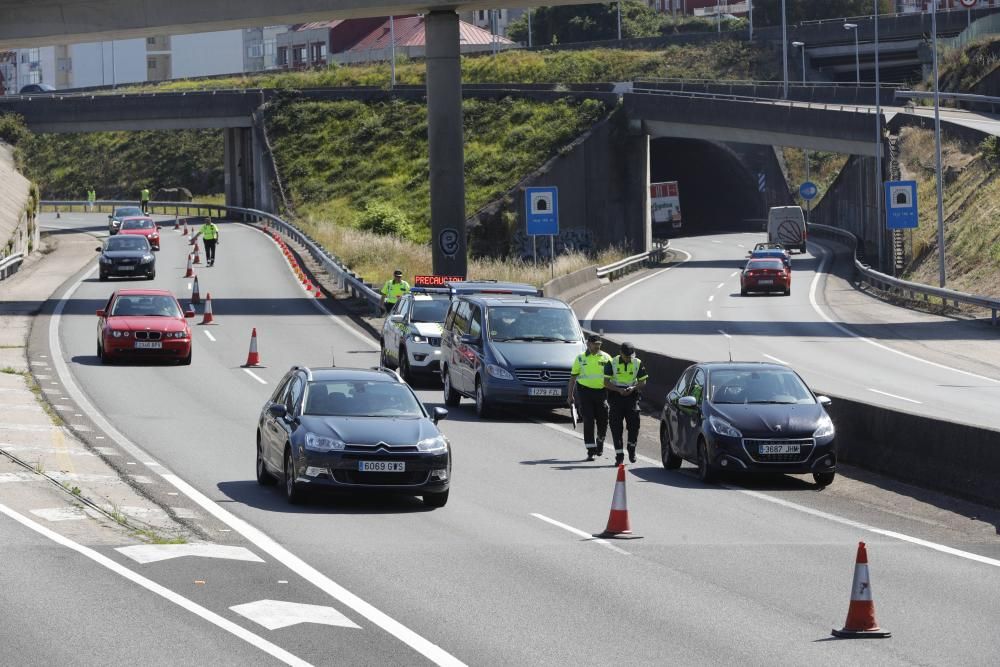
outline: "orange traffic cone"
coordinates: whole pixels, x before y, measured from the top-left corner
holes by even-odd
[[[320,299],[324,297],[324,295],[320,287],[316,285],[314,296],[315,298]]]
[[[193,264],[201,264],[200,256],[200,252],[199,247],[195,241],[194,246],[194,255]]]
[[[617,476],[608,523],[605,530],[599,537],[613,537],[619,535],[631,535],[631,529],[628,515],[625,479],[625,467],[622,463],[618,468]]]
[[[253,328],[251,338],[249,351],[247,361],[244,367],[251,367],[260,366],[260,358],[258,352],[256,328]]]
[[[306,278],[304,278],[304,285],[305,289],[307,292],[311,292],[313,288],[313,287],[310,281]]]
[[[201,325],[214,323],[211,301],[211,294],[207,292],[205,303],[205,307],[203,315],[203,319],[200,323]]]
[[[864,542],[859,542],[849,608],[844,628],[840,630],[832,629],[832,635],[841,638],[885,638],[891,636],[891,632],[885,631],[880,628],[875,617],[875,608],[870,583],[866,546]]]
[[[192,291],[191,304],[200,304],[201,302],[199,289],[199,285],[197,276],[194,276]]]
[[[185,222],[183,230],[183,235],[189,238],[190,237],[190,233],[188,227],[187,222]]]
[[[179,230],[179,220],[178,216],[175,215],[174,231],[175,230]]]
[[[194,277],[192,262],[192,257],[189,253],[187,260],[186,272],[184,276],[186,278],[190,278]]]

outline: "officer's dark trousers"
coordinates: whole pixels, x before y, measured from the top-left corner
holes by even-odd
[[[205,248],[207,262],[214,263],[216,252],[217,239],[203,239]]]
[[[602,452],[608,424],[608,414],[607,391],[603,389],[592,389],[578,384],[576,394],[580,416],[583,422],[584,441],[588,451],[594,449],[597,453]],[[596,424],[596,441],[595,438],[595,422]]]
[[[610,418],[610,426],[616,453],[623,453],[623,420],[628,436],[627,442],[633,446],[637,441],[640,422],[638,406],[638,395],[622,396],[614,392],[609,392]]]

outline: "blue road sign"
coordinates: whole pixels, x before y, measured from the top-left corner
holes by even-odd
[[[816,197],[818,193],[818,188],[815,183],[807,181],[801,184],[799,189],[799,193],[802,198],[807,201],[810,201]]]
[[[553,186],[545,187],[531,187],[525,188],[525,197],[527,232],[528,236],[547,235],[558,235],[559,231],[558,214],[558,203],[557,188]]]
[[[886,212],[886,227],[890,229],[903,229],[916,228],[918,224],[917,195],[917,186],[916,181],[889,181],[884,184],[885,190]]]

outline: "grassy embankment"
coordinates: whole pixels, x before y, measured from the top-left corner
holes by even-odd
[[[809,180],[817,185],[818,193],[811,203],[811,207],[815,209],[848,160],[849,156],[845,154],[817,151],[809,151],[810,155]],[[784,147],[782,149],[788,186],[793,190],[795,203],[805,208],[807,203],[798,194],[798,186],[807,180],[806,175],[805,150],[796,148]]]
[[[425,105],[400,101],[381,104],[294,102],[280,104],[271,118],[271,134],[280,173],[288,191],[297,221],[367,279],[380,280],[389,266],[400,266],[408,274],[430,272],[429,202]],[[33,137],[26,152],[29,173],[42,181],[45,198],[80,197],[92,183],[101,197],[129,197],[143,185],[189,187],[199,201],[222,190],[222,133],[204,132],[122,133]],[[509,99],[495,102],[469,100],[465,104],[466,214],[471,214],[503,194],[525,176],[556,154],[610,111],[594,101],[545,103]],[[721,42],[709,45],[676,47],[654,52],[611,50],[516,53],[462,58],[464,82],[581,82],[629,80],[637,77],[774,78],[777,67],[773,54],[738,42]],[[386,63],[308,71],[194,81],[178,81],[142,88],[162,91],[236,87],[270,87],[290,90],[328,86],[387,85],[390,73]],[[470,262],[471,277],[507,277],[539,283],[550,277],[549,270],[519,263]],[[396,237],[376,234],[356,227],[371,218],[365,211],[374,204],[390,212]],[[400,84],[421,84],[424,80],[423,62],[402,62],[396,69]],[[594,261],[579,254],[561,259],[556,268],[559,275]],[[609,261],[608,253],[597,261]]]
[[[965,152],[956,142],[944,141],[942,151],[945,178],[944,202],[946,275],[949,288],[981,295],[1000,296],[1000,149],[994,141],[976,151]],[[938,285],[938,257],[934,141],[932,131],[907,128],[901,134],[901,165],[903,179],[915,179],[918,184],[919,227],[912,232],[913,259],[907,269],[905,278],[919,282]]]

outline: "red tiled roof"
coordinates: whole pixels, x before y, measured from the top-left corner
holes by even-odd
[[[396,17],[394,23],[395,40],[396,46],[402,47],[415,46],[424,46],[426,37],[424,18],[416,16]],[[351,47],[351,51],[391,48],[390,22],[387,18],[383,23]],[[489,31],[471,24],[459,21],[460,43],[464,45],[492,45],[493,36]],[[499,35],[498,39],[501,44],[514,44],[508,39]]]
[[[342,19],[336,19],[334,20],[312,22],[294,25],[290,30],[294,32],[299,32],[309,30],[327,28],[333,28],[345,21]]]

